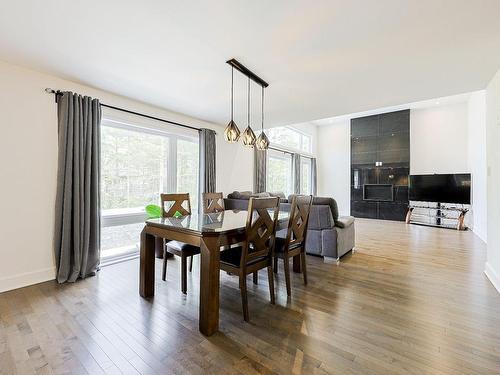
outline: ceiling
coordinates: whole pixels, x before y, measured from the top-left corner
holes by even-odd
[[[222,124],[228,121],[229,107],[230,69],[225,60],[235,57],[271,84],[266,91],[266,117],[268,126],[297,123],[483,89],[500,66],[500,0],[425,0],[263,1],[221,0],[213,1],[130,1],[118,0],[96,1],[17,0],[0,2],[0,59],[53,74],[198,118]],[[240,75],[235,75],[236,121],[244,124],[246,120],[246,80]],[[252,85],[252,113],[257,123],[260,116],[260,90]]]

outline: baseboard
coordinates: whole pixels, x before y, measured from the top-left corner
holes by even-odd
[[[496,271],[492,268],[488,261],[485,265],[485,270],[484,272],[490,281],[500,294],[500,278]]]
[[[55,270],[54,266],[49,268],[43,269],[38,271],[23,273],[16,275],[8,277],[0,278],[0,293],[3,292],[35,284],[55,279]]]

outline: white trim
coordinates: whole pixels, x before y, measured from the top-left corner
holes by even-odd
[[[32,272],[28,272],[19,274],[12,276],[0,278],[0,293],[3,292],[28,286],[55,279],[56,272],[55,271],[55,267],[48,268]]]
[[[500,293],[500,278],[499,276],[493,268],[487,261],[485,265],[485,270],[484,272],[487,277],[489,280],[499,293]]]

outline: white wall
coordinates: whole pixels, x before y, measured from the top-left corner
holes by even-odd
[[[318,127],[317,134],[318,141],[317,154],[318,182],[318,195],[321,196],[333,197],[337,202],[340,215],[350,215],[350,209],[350,120],[345,120],[331,125]]]
[[[198,127],[207,127],[217,130],[217,188],[225,193],[235,190],[247,190],[253,187],[253,152],[245,148],[240,144],[229,144],[223,141],[223,127],[205,122],[69,81],[53,76],[40,73],[5,63],[0,61],[0,80],[2,88],[0,94],[1,135],[0,140],[0,174],[2,183],[0,194],[2,213],[0,217],[0,237],[2,241],[0,252],[0,292],[54,278],[54,264],[52,243],[56,186],[57,152],[57,113],[53,95],[46,94],[43,88],[50,87],[56,89],[69,90],[99,98],[104,103],[145,113]]]
[[[487,145],[487,200],[488,204],[487,211],[487,262],[485,268],[485,273],[500,293],[500,192],[500,148],[498,144],[500,137],[500,69],[486,88],[486,123]]]
[[[468,131],[467,102],[421,109],[411,109],[410,114],[410,174],[447,173],[468,173],[467,149],[468,145],[467,138]]]
[[[471,214],[473,222],[473,230],[485,243],[487,240],[487,170],[486,147],[486,94],[484,90],[472,93],[468,101],[468,146],[467,150],[468,160],[468,169],[472,175],[472,210]]]
[[[411,109],[410,114],[410,173],[414,174],[471,172],[473,176],[473,210],[467,218],[467,224],[486,242],[486,196],[485,189],[486,183],[485,136],[485,107],[484,92],[471,93],[468,103],[465,98],[462,102],[444,105],[435,105],[425,108]],[[331,196],[337,200],[341,214],[348,215],[350,211],[350,120],[345,116],[341,121],[328,125],[318,127],[318,195]]]

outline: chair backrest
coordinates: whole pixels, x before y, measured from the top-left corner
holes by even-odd
[[[189,193],[176,193],[174,194],[160,194],[161,201],[161,205],[162,217],[174,217],[177,211],[183,216],[191,214],[191,209]]]
[[[285,251],[287,251],[290,246],[298,244],[303,245],[305,242],[307,231],[309,218],[313,197],[311,196],[307,196],[293,195],[291,203],[290,214],[288,224],[287,235],[285,245]]]
[[[223,194],[224,193],[221,192],[217,193],[204,193],[202,194],[203,206],[203,213],[212,213],[224,211],[224,203]]]
[[[246,228],[246,239],[243,245],[243,249],[240,264],[242,268],[250,261],[255,258],[262,257],[271,257],[274,247],[279,210],[279,198],[251,198],[249,201]]]

